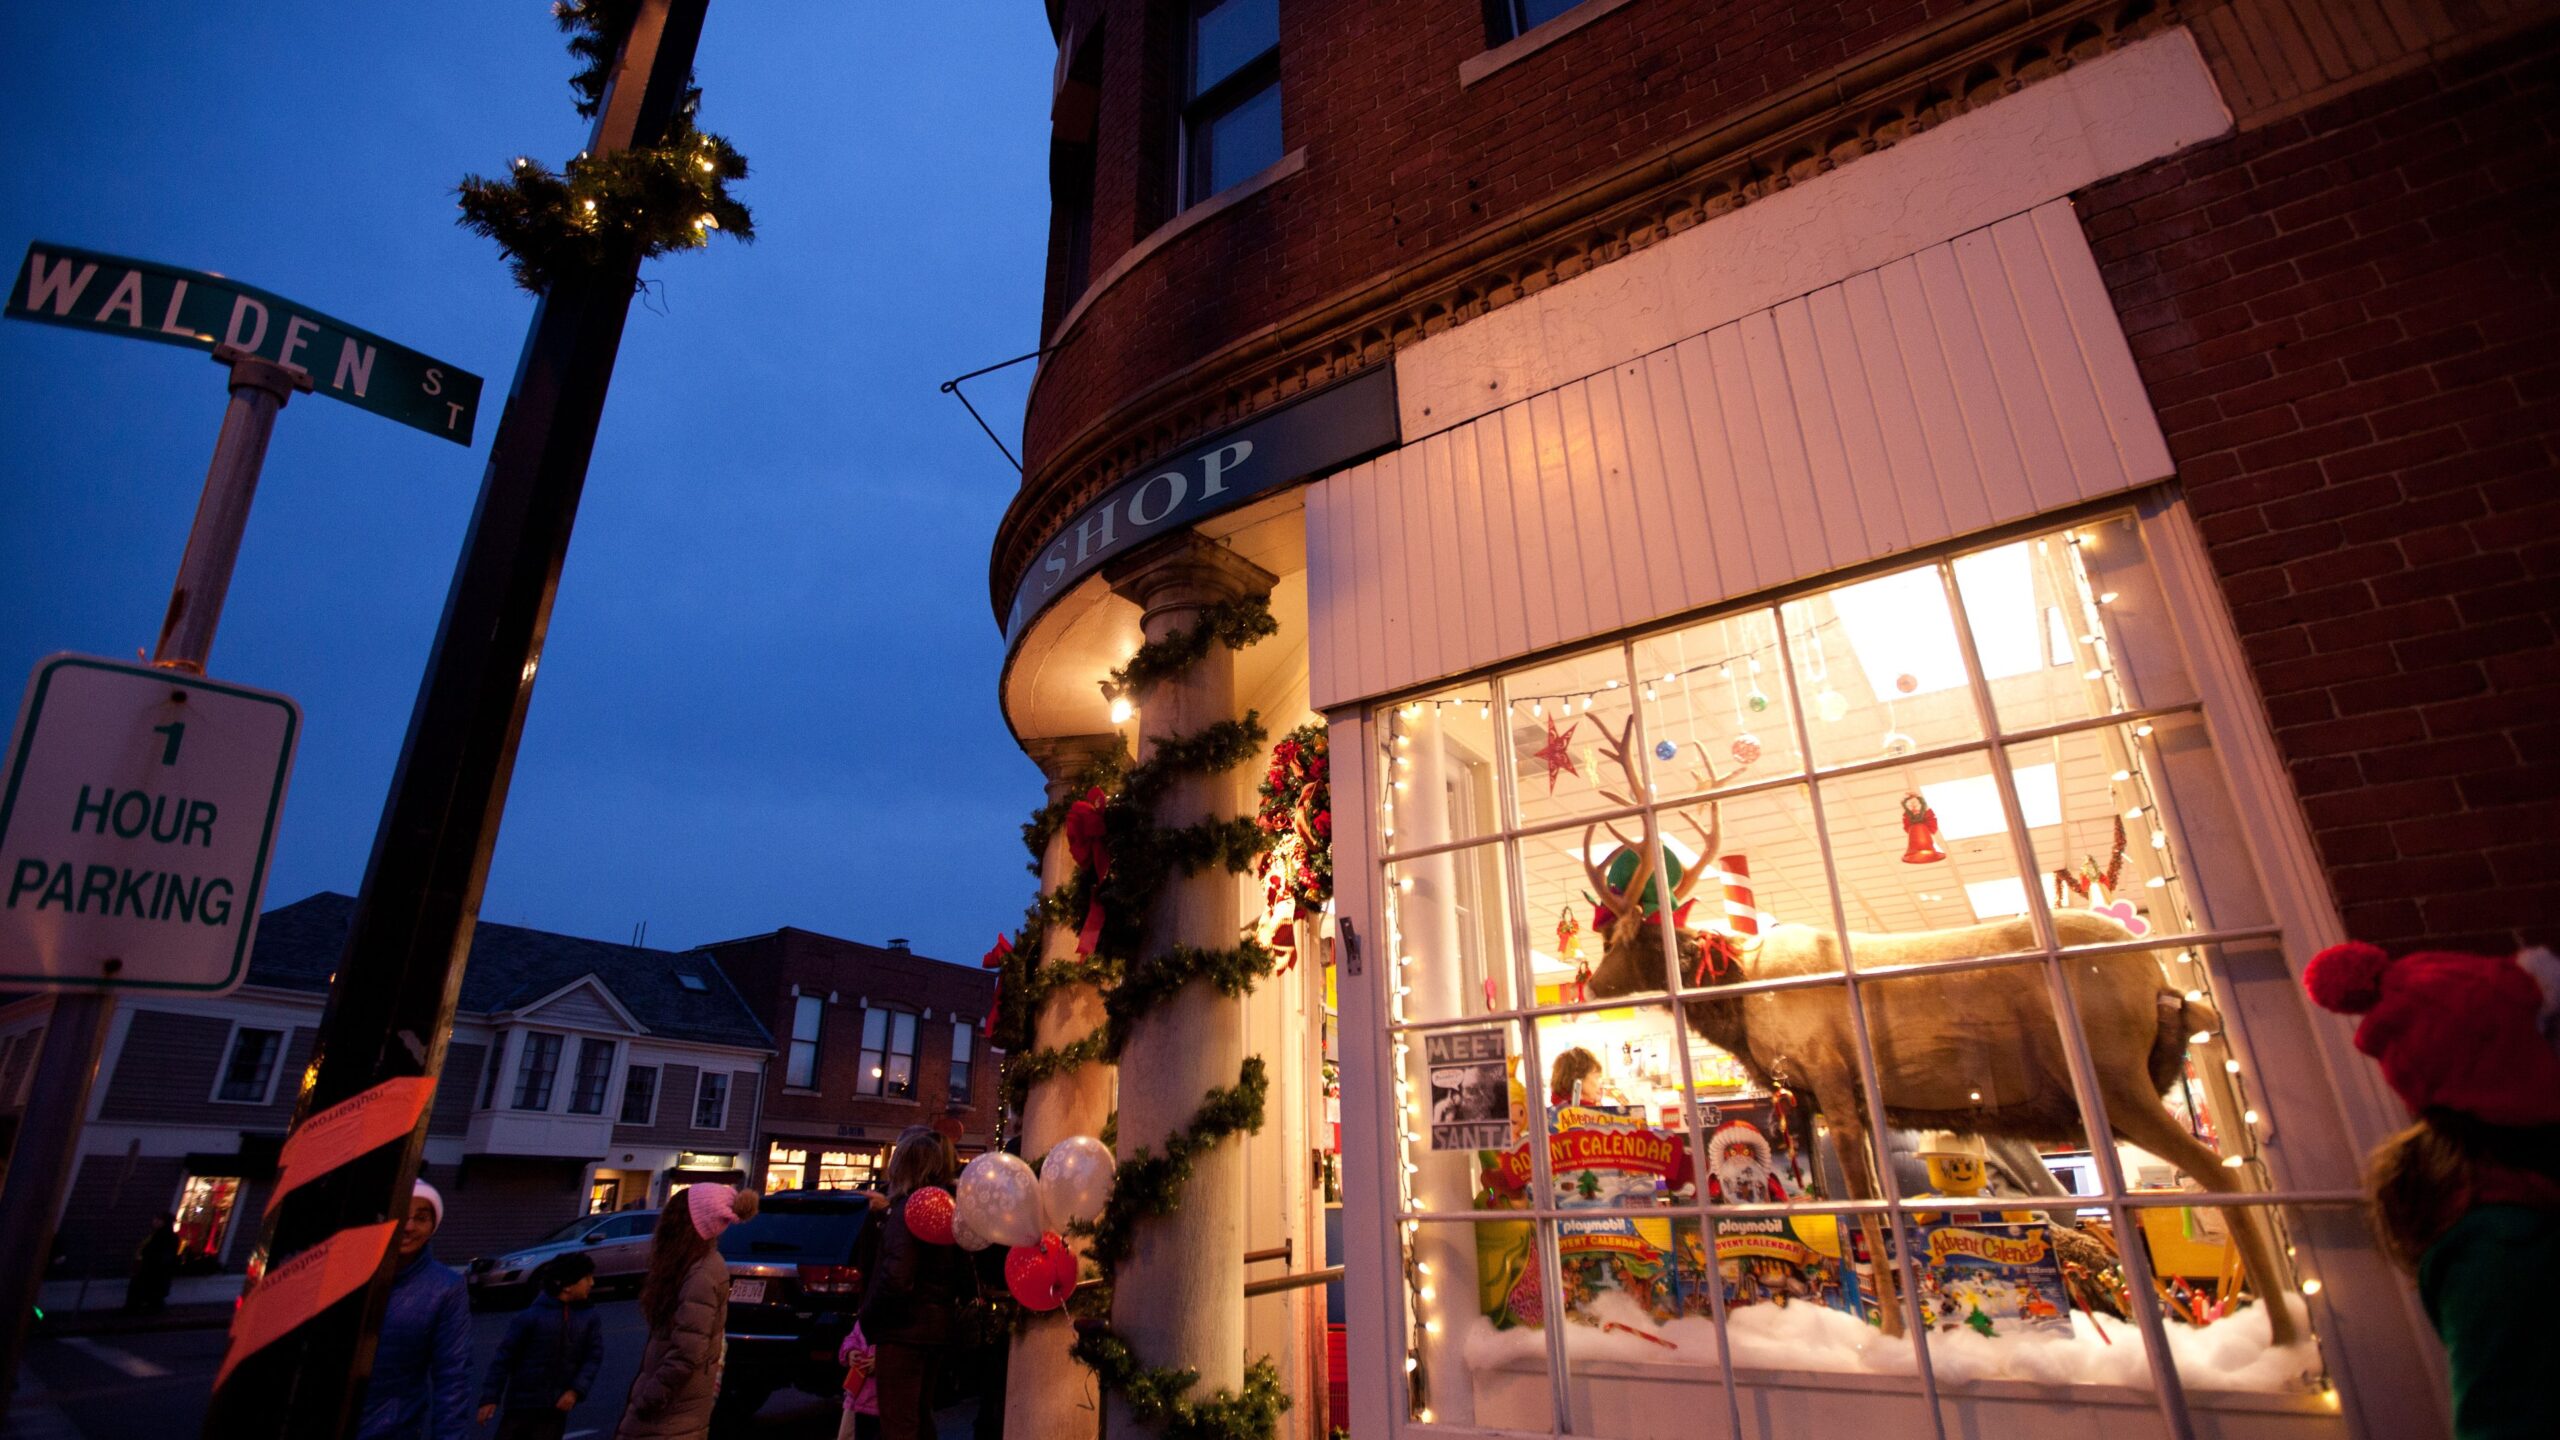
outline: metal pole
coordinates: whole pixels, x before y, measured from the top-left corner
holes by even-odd
[[[395,1077],[438,1076],[547,624],[639,270],[635,252],[606,267],[560,278],[539,302],[494,441],[474,515],[415,706],[296,1113],[297,1122]],[[212,1397],[202,1433],[223,1440],[344,1434],[365,1389],[394,1266],[387,1250],[370,1283],[242,1359]],[[597,154],[661,144],[680,114],[708,0],[643,0],[615,67],[588,149]],[[269,1267],[342,1231],[403,1215],[424,1140],[425,1118],[405,1136],[291,1191],[268,1219],[260,1248]]]
[[[0,1325],[0,1418],[6,1417],[67,1186],[71,1183],[90,1093],[112,1017],[113,991],[104,988],[55,996],[5,1186],[0,1188],[0,1255],[22,1262],[0,1288],[8,1313]],[[202,675],[277,413],[294,391],[312,389],[309,377],[224,346],[213,357],[230,368],[230,399],[177,576],[153,664]]]

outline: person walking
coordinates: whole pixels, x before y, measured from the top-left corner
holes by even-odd
[[[949,1139],[930,1129],[913,1127],[901,1137],[888,1167],[889,1205],[877,1221],[881,1236],[877,1261],[868,1283],[858,1322],[876,1350],[875,1379],[883,1440],[935,1440],[934,1399],[943,1364],[960,1338],[960,1308],[975,1288],[966,1255],[957,1246],[922,1242],[907,1228],[904,1211],[909,1197],[927,1186],[951,1188],[959,1167]]]
[[[434,1186],[421,1179],[414,1183],[408,1209],[395,1236],[396,1269],[377,1340],[373,1366],[358,1413],[357,1440],[465,1440],[469,1427],[471,1325],[466,1285],[460,1273],[434,1260],[429,1246],[444,1217],[444,1201]]]
[[[179,1246],[173,1213],[163,1212],[155,1216],[151,1226],[137,1247],[131,1272],[124,1308],[129,1312],[156,1313],[165,1308],[178,1263]]]
[[[2367,1166],[2375,1222],[2392,1256],[2416,1277],[2423,1305],[2448,1354],[2455,1435],[2461,1440],[2520,1440],[2552,1434],[2550,1302],[2560,1287],[2560,957],[2538,947],[2510,957],[2434,952],[2392,958],[2376,946],[2352,942],[2321,951],[2306,968],[2303,981],[2314,1000],[2335,1012],[2364,1015],[2353,1039],[2416,1116],[2416,1122],[2378,1146]]]
[[[757,1192],[718,1184],[696,1184],[672,1197],[658,1219],[639,1303],[648,1338],[615,1435],[616,1440],[699,1440],[707,1434],[720,1387],[729,1294],[728,1268],[715,1243],[727,1227],[755,1216],[761,1202]]]
[[[571,1410],[590,1393],[603,1358],[602,1325],[588,1304],[595,1286],[595,1265],[584,1253],[568,1253],[546,1262],[536,1273],[539,1296],[510,1322],[484,1379],[477,1419],[484,1427],[497,1417],[496,1440],[562,1440]]]

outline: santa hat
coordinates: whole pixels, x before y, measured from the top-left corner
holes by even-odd
[[[2413,1111],[2450,1110],[2497,1126],[2516,1127],[2560,1126],[2560,1050],[2553,1044],[2554,1021],[2560,1019],[2560,960],[2541,948],[2510,957],[2427,951],[2394,959],[2371,944],[2350,941],[2314,955],[2303,977],[2312,999],[2335,1012],[2366,1015],[2355,1033],[2356,1048],[2377,1060],[2387,1081]]]

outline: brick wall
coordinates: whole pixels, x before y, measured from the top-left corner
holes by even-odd
[[[2546,27],[2092,188],[2078,199],[2351,934],[2380,943],[2510,948],[2520,936],[2549,941],[2560,909],[2560,656],[2553,633],[2560,569],[2560,342],[2560,172],[2553,167],[2551,117],[2560,101],[2560,27]]]

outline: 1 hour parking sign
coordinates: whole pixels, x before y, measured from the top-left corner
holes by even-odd
[[[37,665],[20,712],[0,804],[0,989],[144,989],[223,994],[242,983],[300,724],[299,708],[285,696],[156,668],[76,655],[57,655]]]

